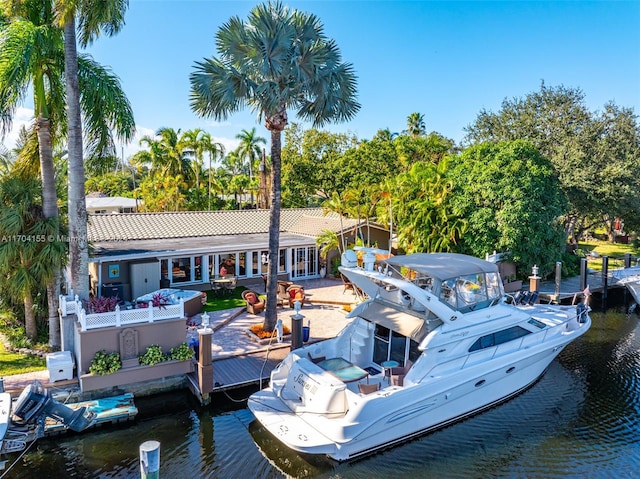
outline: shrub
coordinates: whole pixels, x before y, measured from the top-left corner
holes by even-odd
[[[166,360],[162,350],[161,346],[157,345],[149,345],[144,354],[139,357],[139,364],[144,365],[151,366],[157,364]]]
[[[188,346],[186,342],[185,342],[176,347],[170,349],[168,357],[169,360],[175,360],[182,361],[190,359],[194,356],[194,350]]]
[[[119,302],[119,298],[117,296],[113,297],[105,297],[102,296],[98,297],[92,297],[87,301],[85,305],[85,309],[89,314],[98,313],[102,313],[114,311]]]
[[[108,353],[104,350],[102,350],[97,352],[92,360],[89,370],[90,373],[96,375],[104,375],[111,374],[120,369],[122,364],[121,362],[119,352],[114,352]]]

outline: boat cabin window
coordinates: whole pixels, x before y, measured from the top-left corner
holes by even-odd
[[[421,354],[420,350],[418,349],[419,343],[397,332],[380,325],[376,323],[374,335],[374,344],[373,363],[380,364],[385,361],[392,360],[398,361],[399,365],[404,365],[407,359],[415,363]]]
[[[526,335],[531,334],[531,332],[526,329],[519,326],[514,326],[501,331],[500,331],[478,338],[469,349],[469,352],[472,352],[495,346],[517,339]]]
[[[498,273],[477,273],[448,279],[443,281],[440,287],[439,299],[455,309],[462,312],[467,312],[488,307],[493,302],[502,297],[502,291]]]

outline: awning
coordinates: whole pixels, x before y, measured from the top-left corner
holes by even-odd
[[[368,304],[368,306],[358,315],[363,318],[397,332],[414,340],[420,342],[425,338],[428,332],[428,328],[423,319],[382,304],[373,301]]]

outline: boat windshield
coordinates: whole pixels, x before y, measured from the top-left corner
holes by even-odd
[[[498,273],[474,273],[444,280],[440,283],[439,299],[444,303],[461,312],[467,312],[488,307],[498,301],[503,295]]]

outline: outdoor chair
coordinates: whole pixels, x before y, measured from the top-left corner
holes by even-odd
[[[301,306],[305,303],[305,295],[304,290],[301,286],[291,285],[287,290],[289,305],[291,308],[295,307],[295,301],[299,301]]]
[[[225,292],[231,297],[234,293],[237,286],[237,277],[233,277],[227,282],[223,283],[224,285]]]
[[[214,281],[216,280],[211,280],[210,282],[212,291],[214,296],[219,297],[223,291],[223,287],[221,283]]]
[[[241,296],[246,302],[246,309],[248,313],[253,314],[258,314],[265,310],[265,301],[260,299],[259,294],[252,290],[244,290]]]
[[[343,295],[347,290],[351,290],[355,295],[355,288],[353,284],[345,275],[341,273],[341,277],[344,285]]]
[[[413,365],[412,361],[407,361],[406,365],[401,367],[396,367],[390,368],[389,372],[390,378],[390,384],[397,386],[403,386],[405,376]]]
[[[289,296],[287,291],[288,287],[292,285],[292,282],[278,281],[277,284],[277,305],[280,306],[280,305],[284,307],[285,303],[288,305],[289,303]]]
[[[380,390],[380,383],[374,383],[370,384],[358,383],[358,388],[360,393],[365,395],[373,393],[379,390]]]

